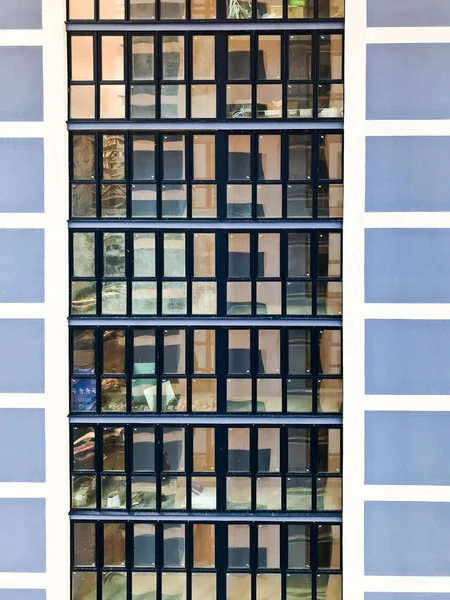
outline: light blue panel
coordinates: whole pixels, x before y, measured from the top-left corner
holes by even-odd
[[[365,502],[364,556],[365,564],[365,575],[372,576],[450,576],[450,556],[448,550],[448,534],[450,530],[450,503],[412,502]]]
[[[369,27],[415,27],[450,26],[450,4],[448,0],[367,0],[367,23]]]
[[[0,47],[0,78],[2,92],[0,96],[0,121],[43,121],[43,79],[42,48],[33,46],[27,47],[6,47]]]
[[[40,29],[42,26],[42,11],[41,0],[0,0],[0,21],[2,29]]]
[[[23,303],[30,302],[39,303],[44,302],[44,229],[0,229],[0,303]]]
[[[0,589],[0,600],[46,600],[46,591],[41,589]]]
[[[44,211],[44,144],[42,139],[24,139],[16,138],[12,139],[4,138],[0,140],[0,180],[2,184],[0,198],[0,212],[13,213],[38,213]]]
[[[364,600],[450,600],[450,594],[444,593],[415,593],[401,592],[397,593],[393,592],[366,592],[364,596]],[[2,600],[1,595],[0,600]]]
[[[367,44],[367,58],[366,109],[367,119],[401,120],[408,119],[414,120],[427,119],[450,119],[450,79],[442,76],[447,72],[450,61],[450,44],[432,43],[405,44],[396,43],[392,44]]]
[[[438,137],[392,136],[390,137],[366,137],[366,211],[371,212],[450,211],[450,179],[448,175],[448,157],[450,153],[450,137]]]
[[[45,409],[20,409],[6,408],[0,410],[0,456],[7,457],[7,460],[0,460],[0,482],[45,482]]]
[[[450,229],[370,229],[365,229],[365,301],[371,303],[446,303],[450,301]]]
[[[450,454],[450,412],[428,412],[366,411],[365,416],[365,483],[371,485],[450,485],[450,462],[447,458]]]
[[[0,503],[0,572],[45,572],[46,566],[46,547],[45,500],[32,498],[1,498]]]
[[[2,367],[0,382],[0,393],[43,393],[45,380],[44,365],[45,342],[44,337],[44,319],[0,319],[0,363]]]
[[[365,331],[365,389],[367,394],[408,395],[450,395],[450,370],[449,366],[450,348],[450,321],[432,320],[366,320]]]

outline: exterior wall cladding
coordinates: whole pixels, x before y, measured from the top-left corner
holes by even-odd
[[[347,110],[353,106],[353,68],[360,69],[359,86],[364,82],[365,111],[349,116],[349,133],[346,139],[346,233],[345,270],[351,278],[354,257],[364,250],[365,261],[358,280],[346,285],[343,307],[355,307],[355,315],[345,314],[344,358],[347,390],[359,390],[359,396],[346,391],[345,452],[362,451],[345,459],[344,600],[448,600],[450,596],[450,523],[448,441],[450,379],[448,367],[450,355],[450,259],[450,239],[448,159],[450,144],[450,29],[449,0],[347,0]],[[66,312],[65,220],[66,174],[65,106],[64,9],[60,0],[0,0],[0,243],[0,560],[0,600],[35,600],[68,598],[68,489],[65,402],[67,374],[64,316]],[[365,208],[359,221],[351,219],[350,210],[360,211],[361,198],[354,194],[352,157],[356,156],[365,174]],[[364,132],[363,159],[358,153],[358,135],[353,148],[353,126]],[[348,249],[351,240],[362,240],[361,223],[365,226],[363,247]],[[363,359],[352,352],[364,339],[365,351]],[[363,306],[356,306],[364,282]],[[360,363],[366,377],[351,370]],[[358,62],[348,52],[360,50]],[[360,314],[366,326],[357,328]],[[352,380],[363,381],[361,390]]]

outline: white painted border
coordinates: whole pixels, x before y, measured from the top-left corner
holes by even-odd
[[[369,27],[367,30],[367,43],[375,44],[380,43],[398,44],[403,43],[448,43],[450,36],[450,27]]]
[[[365,576],[365,587],[367,592],[401,592],[430,593],[448,592],[450,588],[450,577],[395,577]]]
[[[379,501],[402,502],[450,502],[450,486],[434,486],[402,485],[366,485],[364,492],[365,501]]]
[[[67,317],[68,295],[68,246],[67,239],[68,197],[68,147],[66,126],[67,112],[66,40],[65,25],[65,0],[43,0],[44,131],[45,211],[45,295],[46,305],[45,334],[46,356],[45,360],[46,432],[46,473],[47,493],[46,497],[47,569],[46,585],[47,591],[47,600],[70,600],[70,531],[68,514],[69,510],[69,431],[67,418],[68,408],[68,336]]]
[[[345,45],[345,91],[344,212],[343,257],[344,280],[343,313],[344,424],[343,439],[343,600],[364,600],[364,377],[364,220],[365,164],[366,44],[366,0],[346,0]]]
[[[42,30],[38,29],[36,30],[0,30],[0,46],[42,46],[43,38],[43,34]]]

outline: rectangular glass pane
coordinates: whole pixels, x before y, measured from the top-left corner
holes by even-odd
[[[311,350],[310,332],[298,329],[292,329],[288,331],[288,349],[289,371],[290,374],[304,374],[310,372]]]
[[[258,569],[280,569],[280,525],[258,525]]]
[[[95,98],[96,94],[94,85],[70,85],[70,119],[95,119]]]
[[[320,364],[319,368],[321,373],[332,375],[340,375],[342,368],[342,361],[341,350],[342,352],[341,330],[323,330],[320,334],[319,342]]]
[[[191,385],[192,389],[192,412],[215,412],[217,409],[217,382],[215,379],[207,378],[203,378],[199,379],[192,379]]]
[[[161,385],[161,404],[163,412],[186,412],[187,408],[186,381],[185,379],[169,379],[163,381]]]
[[[259,152],[258,157],[258,180],[280,180],[281,160],[281,135],[258,135],[258,148]]]
[[[126,282],[118,282],[114,281],[112,282],[104,282],[102,285],[102,314],[122,315],[126,314],[127,308],[127,299],[126,294],[127,290],[127,286]]]
[[[146,572],[134,572],[131,574],[132,580],[132,593],[131,600],[142,600],[143,597],[150,598],[155,598],[157,585],[156,573]]]
[[[257,185],[257,218],[260,219],[267,218],[278,219],[282,218],[282,186],[270,184],[271,185]]]
[[[94,0],[69,0],[69,20],[94,20]]]
[[[174,428],[165,427],[163,430],[163,459],[162,470],[165,472],[183,472],[185,465],[185,432],[184,428],[172,427]]]
[[[74,374],[91,374],[95,373],[95,331],[92,330],[77,329],[73,331],[72,344],[73,357],[72,370]]]
[[[123,427],[105,427],[103,430],[103,471],[121,471],[125,470],[125,431]]]
[[[155,0],[130,0],[130,19],[135,20],[151,20],[155,19]]]
[[[153,427],[140,427],[136,428],[133,428],[133,471],[146,471],[151,472],[155,470],[155,431]]]
[[[179,0],[178,2],[174,2],[171,0],[161,0],[160,5],[160,18],[163,20],[182,20],[186,18],[186,4],[185,0]]]
[[[288,569],[306,569],[311,568],[310,547],[310,526],[301,524],[288,524]]]
[[[133,255],[134,277],[155,277],[156,266],[155,265],[155,234],[151,233],[133,233]]]
[[[100,119],[125,119],[125,97],[126,93],[125,89],[125,85],[119,85],[110,84],[106,85],[100,85]]]
[[[296,180],[309,179],[311,176],[311,163],[312,155],[311,136],[306,134],[307,135],[289,135],[289,180]]]
[[[317,509],[320,511],[342,511],[342,477],[317,477]]]
[[[215,470],[215,428],[198,428],[193,428],[193,470],[197,472],[206,472]]]
[[[162,37],[162,53],[163,51],[162,62],[163,67],[162,76],[163,80],[184,80],[184,44],[185,46],[184,36],[167,35]],[[166,6],[169,4],[167,1]]]
[[[99,13],[100,19],[105,20],[111,20],[124,19],[125,15],[124,0],[99,0]]]
[[[157,291],[157,286],[156,282],[132,282],[132,315],[156,315]]]
[[[247,428],[236,428],[228,428],[228,471],[233,472],[249,472],[250,468],[250,430]]]
[[[103,35],[101,38],[102,66],[102,81],[122,81],[124,78],[124,40],[123,36],[109,36]]]
[[[289,70],[288,74],[289,80],[295,81],[298,80],[311,80],[311,74],[312,41],[311,35],[289,35],[289,53],[288,57],[289,63]]]
[[[251,175],[251,136],[243,134],[244,135],[230,135],[228,138],[228,180],[249,180]]]
[[[132,36],[132,77],[133,81],[141,80],[145,80],[149,81],[154,79],[154,36]]]
[[[174,314],[178,314],[182,315],[187,313],[187,288],[186,283],[172,282],[164,282],[162,292],[162,313],[166,315]]]
[[[170,600],[174,599],[179,600],[186,600],[186,573],[171,573],[164,572],[162,575],[162,600]]]
[[[312,412],[312,381],[308,379],[287,379],[287,411],[291,413],[308,413]]]
[[[215,262],[216,258],[215,247],[215,234],[194,233],[194,277],[215,277]]]
[[[318,411],[324,413],[342,413],[343,392],[341,379],[322,379],[318,381]]]
[[[250,278],[250,234],[228,234],[228,276],[231,278]]]
[[[250,529],[249,525],[228,525],[228,568],[239,569],[248,569],[250,565]]]
[[[94,61],[93,50],[94,46],[93,41],[93,36],[71,36],[71,81],[94,81]]]
[[[164,330],[163,368],[163,373],[168,374],[181,374],[185,373],[185,357],[186,351],[185,330],[173,329]]]
[[[72,572],[72,600],[96,600],[97,596],[97,572],[89,572],[81,571],[81,572]]]
[[[126,186],[123,184],[102,184],[101,189],[101,204],[102,202],[101,215],[104,218],[115,218],[126,217]]]
[[[191,118],[213,119],[216,118],[216,84],[191,84]]]
[[[312,84],[296,84],[292,83],[287,85],[287,118],[313,118],[313,101],[314,97],[313,86]]]
[[[233,374],[250,374],[251,370],[250,334],[250,330],[246,329],[231,329],[228,333],[228,373]]]
[[[343,36],[340,34],[321,34],[319,37],[319,79],[336,80],[342,79],[343,75]]]
[[[250,57],[251,53],[250,48],[250,35],[228,35],[228,80],[250,80],[250,67],[251,61]],[[237,1],[235,5],[239,5]]]
[[[310,259],[311,261],[310,250],[310,235],[306,233],[288,233],[288,277],[310,277],[311,270]]]
[[[227,315],[249,315],[252,313],[251,294],[251,283],[241,282],[231,282],[227,284]]]
[[[135,567],[141,567],[154,568],[156,563],[155,556],[155,525],[148,523],[136,523],[134,526],[134,561],[133,563]]]
[[[311,466],[311,447],[310,430],[305,428],[288,428],[288,472],[303,472],[307,473],[310,472]]]
[[[216,573],[192,573],[192,600],[216,600],[217,596],[216,585]]]
[[[251,596],[251,575],[249,574],[227,573],[227,593],[226,600],[250,600]]]
[[[266,277],[275,278],[280,276],[280,234],[264,233],[265,234],[260,233],[258,236],[258,278]]]
[[[280,470],[280,430],[277,428],[258,428],[258,472],[267,472],[278,473]]]
[[[341,528],[337,525],[320,525],[318,528],[318,567],[325,569],[341,569]]]
[[[73,246],[73,277],[95,277],[95,234],[92,232],[78,232],[73,234],[72,240]]]
[[[167,184],[161,186],[162,194],[162,217],[175,218],[186,218],[187,214],[187,198],[186,185],[178,184]]]
[[[185,179],[185,136],[181,134],[177,134],[175,135],[164,135],[163,142],[163,180],[180,181]]]
[[[103,273],[104,277],[118,277],[125,276],[125,233],[111,233],[103,233]]]
[[[157,215],[157,206],[156,185],[135,184],[131,186],[131,201],[132,205],[131,210],[131,216],[137,218],[155,218]]]
[[[194,373],[199,374],[211,374],[215,373],[216,347],[215,330],[194,330]]]
[[[194,35],[192,41],[193,46],[192,50],[193,56],[193,80],[215,80],[215,36],[200,36]]]
[[[96,314],[96,283],[89,281],[73,281],[71,287],[71,315],[81,314],[85,315],[90,314]]]
[[[78,567],[94,567],[96,563],[96,542],[95,523],[73,523],[73,566]]]
[[[122,508],[126,508],[126,477],[124,476],[107,475],[101,477],[101,508],[104,509],[113,510]]]
[[[163,526],[163,565],[166,569],[168,567],[185,568],[185,525],[181,524],[167,524]]]
[[[258,35],[258,80],[279,80],[281,77],[281,36],[277,35]]]
[[[275,329],[268,329],[266,330],[259,330],[258,335],[258,374],[280,374],[280,331]]]
[[[251,118],[252,114],[252,89],[250,84],[232,84],[227,86],[227,109],[226,114],[227,118]]]
[[[257,412],[281,412],[282,408],[282,384],[281,379],[257,379]]]
[[[116,567],[125,566],[125,543],[126,541],[125,536],[126,532],[124,523],[104,523],[103,527],[104,537],[103,543],[104,547],[104,566],[111,567]]]
[[[312,507],[312,479],[309,477],[287,477],[286,482],[286,509],[289,511],[311,511]]]
[[[216,282],[199,282],[197,281],[192,283],[192,315],[217,315],[217,286]]]
[[[131,502],[132,510],[156,510],[156,477],[154,476],[144,475],[146,476],[132,476],[131,481]],[[151,561],[154,557],[150,554],[147,560]],[[148,540],[149,545],[151,545],[151,540]]]
[[[326,598],[330,600],[342,600],[342,575],[336,574],[317,574],[317,594],[319,598]]]
[[[185,277],[186,274],[185,233],[164,233],[164,277]]]
[[[281,575],[272,573],[270,574],[257,574],[256,580],[257,592],[257,600],[264,600],[267,598],[281,598]]]
[[[252,214],[252,189],[251,185],[227,185],[227,217],[229,218],[244,219],[251,218]]]
[[[95,412],[96,408],[96,379],[79,379],[71,379],[71,407],[73,412]]]
[[[216,19],[216,0],[191,0],[191,19]]]
[[[155,139],[153,135],[135,135],[133,138],[133,180],[144,181],[151,181],[155,179]]]
[[[215,135],[211,134],[212,135],[194,135],[193,142],[193,166],[194,172],[193,174],[194,180],[215,180]]]
[[[95,135],[74,135],[72,139],[73,157],[73,180],[95,180]]]
[[[95,430],[90,427],[74,427],[72,431],[73,449],[73,461],[72,466],[74,471],[91,471],[95,470]]]
[[[258,315],[281,315],[281,283],[277,282],[257,282],[257,293],[256,300],[257,304],[256,311]]]
[[[126,383],[125,379],[113,378],[103,378],[101,382],[101,412],[126,412]]]

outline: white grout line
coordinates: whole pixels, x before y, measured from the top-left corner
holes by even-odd
[[[6,122],[0,121],[0,138],[43,138],[44,130],[44,122]]]
[[[45,318],[46,311],[45,303],[18,303],[12,304],[8,303],[0,304],[0,319],[22,319],[41,318]]]
[[[14,482],[0,482],[0,498],[45,498],[46,494],[47,488],[45,483]]]
[[[412,43],[450,43],[450,27],[368,27],[366,33],[367,39],[367,43],[374,44],[389,44]]]
[[[396,212],[390,213],[365,213],[364,218],[365,228],[450,228],[450,212],[443,213],[441,212],[404,212],[402,213]]]
[[[390,486],[380,485],[366,485],[364,492],[365,501],[379,501],[402,502],[450,502],[450,486],[440,486],[394,485]]]
[[[367,136],[450,136],[450,120],[365,120],[363,126]]]
[[[0,46],[42,46],[43,40],[43,34],[42,30],[4,30],[0,29]]]
[[[424,412],[429,411],[433,412],[442,411],[448,412],[450,409],[450,395],[440,395],[436,396],[424,395],[418,395],[414,396],[408,395],[403,396],[383,395],[364,395],[363,407],[367,411],[417,411]]]
[[[47,573],[4,573],[0,572],[0,589],[45,589],[48,580]]]
[[[0,408],[45,408],[46,406],[47,398],[45,394],[33,393],[14,393],[10,394],[6,393],[0,393]]]
[[[415,304],[406,304],[400,303],[396,304],[386,303],[365,303],[364,312],[366,319],[393,319],[416,320],[450,320],[450,304],[423,304],[419,303]]]
[[[397,577],[365,576],[364,581],[366,592],[394,592],[405,593],[409,592],[416,593],[437,593],[450,591],[450,577]]]

